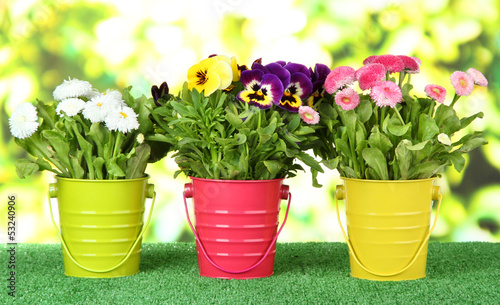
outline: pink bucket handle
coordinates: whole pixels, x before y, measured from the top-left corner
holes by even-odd
[[[193,187],[192,183],[185,184],[185,189],[183,193],[185,208],[186,213],[189,225],[195,237],[199,244],[203,254],[212,265],[218,269],[224,272],[232,274],[239,274],[247,272],[255,268],[261,264],[267,257],[276,241],[285,224],[287,220],[288,215],[291,201],[291,194],[289,191],[289,185],[282,185],[281,190],[280,199],[288,199],[288,203],[286,213],[283,222],[274,238],[270,244],[262,258],[256,263],[250,267],[243,270],[236,271],[228,270],[220,266],[213,261],[208,254],[201,240],[190,219],[186,198],[193,198]]]

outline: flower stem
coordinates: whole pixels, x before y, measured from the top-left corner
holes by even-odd
[[[405,124],[405,123],[400,113],[399,114],[399,109],[398,111],[397,107],[392,108],[396,111],[395,112],[397,115],[403,127]]]
[[[457,102],[460,97],[460,96],[455,93],[454,97],[450,105],[450,107],[454,108],[453,107],[456,102]]]

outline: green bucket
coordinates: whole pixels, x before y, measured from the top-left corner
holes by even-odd
[[[104,278],[125,276],[137,273],[139,268],[142,237],[149,224],[156,195],[154,191],[154,185],[146,183],[150,176],[136,179],[116,180],[84,180],[56,177],[56,183],[51,183],[49,187],[49,204],[51,198],[57,198],[60,218],[60,231],[54,220],[51,205],[50,210],[52,220],[62,243],[65,274],[69,276],[82,277]],[[148,219],[144,225],[143,219],[146,198],[152,198]]]

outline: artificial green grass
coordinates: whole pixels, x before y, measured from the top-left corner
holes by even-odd
[[[363,280],[350,277],[348,251],[345,243],[278,243],[273,277],[249,280],[225,280],[199,277],[194,243],[142,244],[141,272],[131,276],[107,279],[78,278],[64,276],[61,245],[33,244],[17,244],[16,260],[17,291],[15,298],[8,296],[5,281],[8,275],[6,245],[1,254],[3,267],[0,304],[8,304],[13,301],[17,304],[359,304],[500,304],[500,243],[446,243],[430,242],[426,278],[412,281],[392,282],[382,282]]]

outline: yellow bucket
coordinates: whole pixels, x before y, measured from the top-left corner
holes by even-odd
[[[63,257],[65,274],[69,276],[105,278],[131,275],[137,273],[139,269],[142,235],[148,227],[156,196],[153,185],[147,183],[149,175],[142,178],[122,180],[84,180],[56,177],[56,183],[51,183],[49,187],[49,202],[52,221],[60,238],[63,249]],[[50,198],[57,198],[60,218],[60,231],[54,220]],[[146,224],[143,223],[146,197],[153,198]]]
[[[415,180],[370,180],[343,178],[344,185],[338,185],[335,194],[335,198],[338,221],[349,248],[351,276],[362,279],[386,281],[412,280],[425,277],[428,240],[436,224],[442,197],[439,191],[439,187],[432,184],[435,178]],[[346,216],[348,237],[341,223],[338,206],[338,200],[344,200],[346,208]],[[432,201],[438,201],[437,210],[434,223],[430,229]]]

